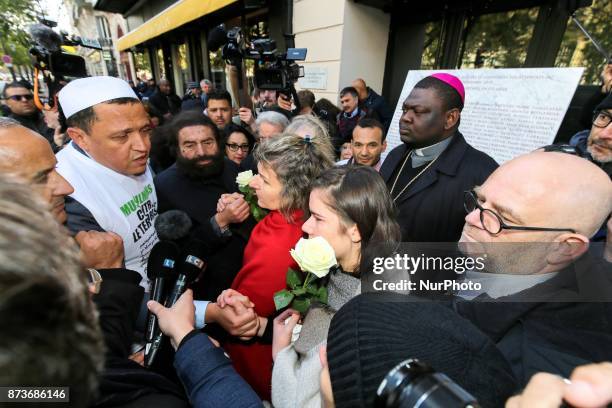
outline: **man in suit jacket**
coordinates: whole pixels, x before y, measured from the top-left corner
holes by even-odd
[[[387,183],[393,199],[399,210],[398,222],[402,228],[402,240],[424,242],[457,242],[465,220],[462,203],[464,191],[482,183],[497,166],[496,162],[488,155],[471,147],[458,130],[465,93],[461,80],[449,74],[434,74],[419,81],[404,102],[399,125],[402,144],[391,151],[380,169],[381,175]]]

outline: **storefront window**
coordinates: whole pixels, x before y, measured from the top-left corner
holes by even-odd
[[[157,62],[159,69],[160,79],[165,78],[166,78],[166,76],[164,60],[163,50],[159,47],[156,52]]]
[[[144,79],[144,78],[148,79],[153,77],[153,71],[150,62],[149,51],[146,49],[141,52],[133,52],[136,74],[138,78]]]
[[[532,37],[534,28],[538,13],[538,8],[531,8],[471,17],[466,20],[466,27],[467,35],[460,51],[460,63],[459,68],[518,68],[523,66],[526,58],[529,42]]]
[[[212,81],[215,88],[225,88],[225,62],[221,55],[221,48],[217,52],[209,52],[209,56],[211,76],[210,80]]]
[[[441,27],[442,27],[442,21],[427,23],[425,30],[425,36],[424,47],[422,56],[421,69],[437,69],[437,53],[439,52]]]
[[[604,56],[600,53],[589,39],[579,29],[570,18],[555,63],[556,67],[586,67],[582,79],[582,84],[601,84],[601,72],[605,62]],[[577,10],[576,17],[593,38],[609,53],[612,49],[612,3],[608,0],[594,0],[591,7],[585,7]]]
[[[459,45],[458,68],[508,68],[523,67],[526,58],[529,42],[532,37],[538,13],[538,8],[530,8],[498,13],[475,16],[468,16],[465,20],[465,27],[463,39]],[[422,57],[421,69],[435,69],[439,68],[441,56],[443,21],[436,21],[426,24],[425,31],[424,49]]]
[[[178,45],[178,62],[179,66],[180,74],[182,78],[182,83],[185,84],[190,81],[190,77],[188,55],[188,49],[187,44],[183,43],[183,44]]]

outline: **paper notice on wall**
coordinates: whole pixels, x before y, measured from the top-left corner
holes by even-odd
[[[583,72],[584,68],[525,68],[521,69],[482,69],[437,71],[429,70],[409,71],[399,99],[387,137],[388,146],[386,153],[401,143],[399,135],[399,122],[402,112],[402,104],[418,81],[435,72],[447,72],[459,77],[464,84],[466,96],[465,105],[461,115],[460,131],[472,146],[489,154],[500,164],[522,154],[526,153],[553,142],[570,103]]]

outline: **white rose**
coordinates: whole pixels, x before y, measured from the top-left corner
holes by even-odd
[[[290,252],[291,255],[303,271],[311,272],[319,278],[326,276],[329,272],[329,269],[337,264],[337,262],[334,251],[330,244],[323,237],[317,237],[310,239],[300,239],[296,245]]]
[[[241,172],[237,175],[236,180],[237,183],[239,187],[244,188],[242,187],[248,186],[251,180],[254,176],[252,171],[248,169],[248,171]]]

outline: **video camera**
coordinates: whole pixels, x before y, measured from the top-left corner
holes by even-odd
[[[279,92],[287,96],[293,96],[295,105],[299,104],[294,85],[298,79],[304,76],[304,68],[295,62],[306,60],[307,48],[287,48],[286,53],[277,53],[276,41],[266,38],[255,39],[248,44],[239,26],[226,30],[225,25],[221,24],[210,31],[208,46],[210,50],[215,51],[222,47],[222,58],[235,67],[241,67],[243,59],[255,60],[255,86],[261,90],[271,90]]]
[[[42,105],[38,96],[38,73],[42,72],[49,90],[49,101],[52,106],[54,102],[54,97],[60,86],[59,81],[67,77],[78,78],[87,77],[86,65],[85,61],[81,56],[68,53],[62,50],[62,46],[81,46],[98,50],[102,49],[97,41],[83,41],[79,36],[70,36],[64,32],[57,33],[52,29],[57,23],[42,19],[40,23],[29,26],[29,32],[32,39],[32,45],[29,51],[35,69],[34,84],[35,104],[42,110]]]

